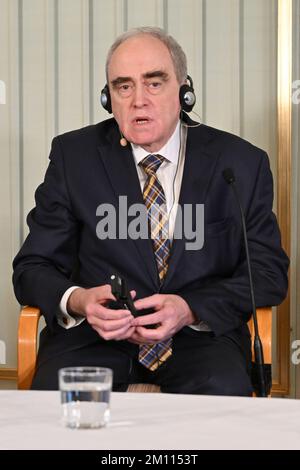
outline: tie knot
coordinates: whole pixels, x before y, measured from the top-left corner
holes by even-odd
[[[156,173],[158,169],[165,159],[163,156],[156,154],[148,154],[140,163],[140,165],[143,169],[147,175],[152,175]]]

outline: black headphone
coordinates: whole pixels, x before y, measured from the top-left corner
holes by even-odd
[[[109,89],[107,83],[101,91],[100,100],[101,106],[110,114],[112,113],[111,100]]]
[[[179,92],[179,98],[181,107],[183,111],[187,112],[191,112],[196,102],[196,97],[193,86],[193,82],[190,76],[188,74],[187,79],[190,84],[185,84],[181,85]],[[109,90],[107,83],[101,91],[100,100],[101,104],[106,111],[110,114],[112,113],[111,98]]]
[[[181,85],[179,92],[179,98],[181,107],[183,111],[187,112],[191,112],[196,102],[196,96],[194,91],[192,78],[188,75],[187,74],[187,79],[189,83],[190,84],[185,84]]]

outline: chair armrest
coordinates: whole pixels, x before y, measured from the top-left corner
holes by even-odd
[[[257,308],[257,317],[258,323],[259,333],[263,347],[264,356],[264,360],[265,364],[272,364],[272,307],[266,307],[262,308]],[[254,334],[254,326],[253,319],[252,317],[248,323],[248,326],[250,331],[252,342],[252,359],[254,363],[254,352],[253,348]]]
[[[30,388],[35,371],[37,350],[37,337],[38,325],[41,314],[39,309],[37,308],[27,306],[22,308],[19,320],[18,335],[18,389],[24,390]]]

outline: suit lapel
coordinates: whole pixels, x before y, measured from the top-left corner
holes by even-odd
[[[187,139],[185,159],[184,169],[180,194],[179,199],[179,204],[183,210],[185,204],[205,204],[206,197],[213,177],[220,152],[211,145],[211,139],[205,125],[195,128],[189,128]],[[183,230],[182,238],[174,239],[173,242],[168,271],[163,286],[163,290],[167,292],[170,283],[178,265],[178,263],[185,249],[185,243],[189,241],[185,239]]]
[[[109,180],[115,193],[116,201],[116,208],[119,208],[119,196],[127,196],[127,208],[134,204],[144,204],[141,190],[136,168],[130,145],[123,147],[119,144],[120,137],[115,129],[112,129],[106,141],[100,144],[98,149]],[[144,263],[155,290],[158,290],[158,276],[156,263],[153,249],[151,239],[139,239],[135,240],[131,240],[133,256],[137,256],[137,263]]]

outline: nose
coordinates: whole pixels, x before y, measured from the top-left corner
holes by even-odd
[[[134,90],[133,97],[133,103],[134,107],[139,108],[140,108],[144,107],[147,103],[147,99],[145,87],[144,88],[143,84],[137,84]]]

